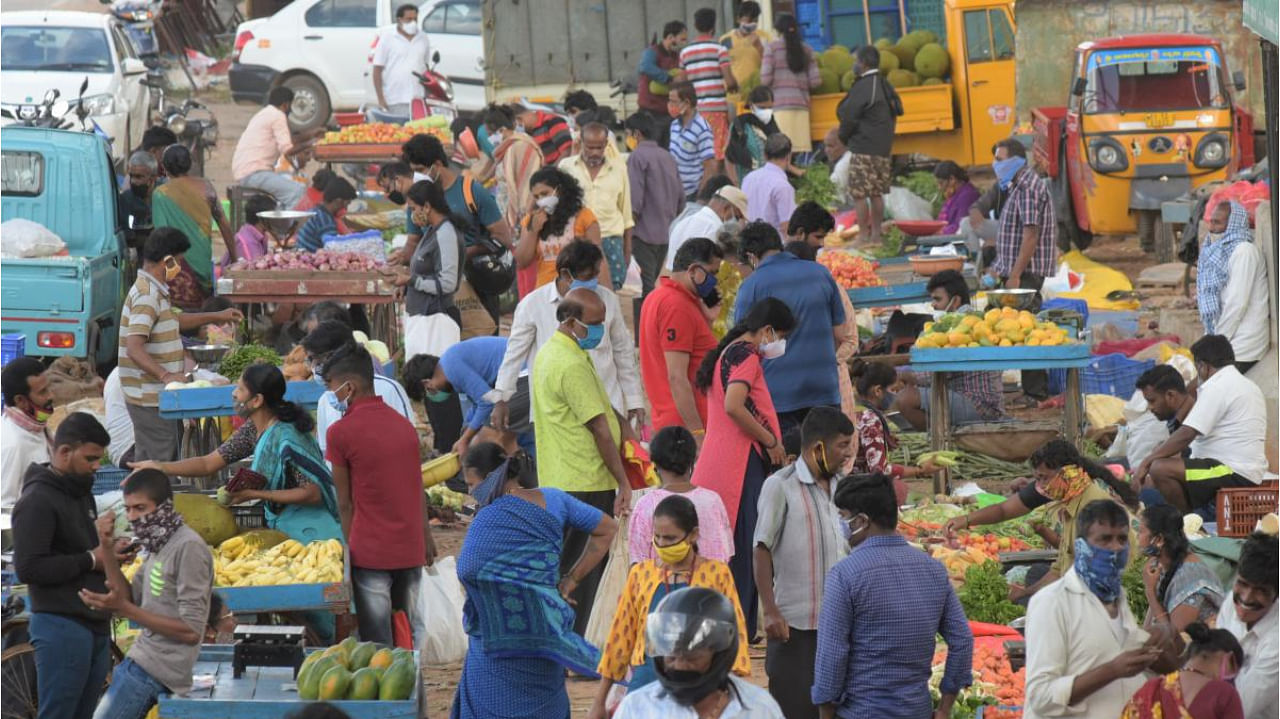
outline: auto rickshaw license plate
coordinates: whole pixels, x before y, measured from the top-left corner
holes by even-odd
[[[1168,127],[1174,124],[1174,117],[1173,113],[1165,112],[1157,112],[1155,113],[1147,113],[1145,116],[1145,122],[1148,128],[1163,128]]]

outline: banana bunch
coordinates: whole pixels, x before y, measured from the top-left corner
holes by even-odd
[[[214,554],[215,586],[235,587],[341,582],[343,577],[343,546],[335,539],[316,541],[305,545],[290,539],[264,550],[258,550],[243,542],[236,542],[241,537],[233,537],[218,547]]]
[[[963,582],[967,569],[972,566],[983,564],[994,559],[985,552],[978,548],[973,546],[961,549],[952,549],[941,546],[933,546],[932,551],[932,556],[943,564],[953,582]]]
[[[939,467],[951,467],[957,464],[958,459],[961,453],[956,451],[946,450],[942,451],[934,451],[923,453],[916,458],[918,467],[930,462]]]

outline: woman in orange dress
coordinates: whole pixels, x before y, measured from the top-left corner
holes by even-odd
[[[574,240],[586,240],[602,247],[599,224],[591,210],[584,205],[582,188],[573,177],[555,167],[544,167],[530,177],[530,184],[533,206],[524,219],[520,238],[515,249],[515,258],[520,275],[526,281],[536,274],[531,290],[556,280],[556,258],[565,245]],[[599,282],[606,287],[611,286],[607,262],[602,261]]]

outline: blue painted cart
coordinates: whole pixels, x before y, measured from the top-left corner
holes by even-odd
[[[214,587],[224,600],[229,611],[238,614],[313,611],[328,611],[338,615],[351,613],[351,559],[349,546],[343,546],[343,578],[340,582],[238,587]]]
[[[952,427],[947,384],[950,372],[958,372],[1051,369],[1066,369],[1066,383],[1062,433],[1066,439],[1078,447],[1083,435],[1084,410],[1078,369],[1089,364],[1092,358],[1089,343],[1084,341],[1069,345],[959,348],[913,348],[910,353],[912,370],[932,373],[929,415],[929,431],[931,450],[945,450],[952,445],[956,430]],[[935,477],[935,493],[946,493],[948,475],[946,470]],[[1010,431],[1021,427],[1009,424]]]
[[[210,645],[204,647],[193,670],[195,676],[214,675],[213,688],[192,690],[187,697],[162,696],[159,702],[158,716],[163,719],[282,719],[299,710],[307,703],[298,697],[292,667],[248,667],[240,679],[233,678],[232,647],[228,645]],[[425,706],[420,670],[415,672],[414,688],[410,698],[402,701],[367,700],[329,702],[353,719],[415,719],[424,714]],[[415,667],[418,661],[415,651]]]

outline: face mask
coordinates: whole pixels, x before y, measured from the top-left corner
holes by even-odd
[[[633,135],[628,135],[625,139],[625,145],[629,151],[634,151],[634,150],[638,144],[637,138]]]
[[[586,336],[577,339],[579,346],[584,350],[592,350],[599,346],[604,336],[604,324],[588,324],[584,323],[579,320],[574,321],[586,328],[587,332]]]
[[[999,184],[1002,189],[1008,189],[1015,175],[1026,163],[1026,158],[1014,156],[1003,160],[994,161],[992,166],[998,180]]]
[[[46,408],[35,408],[34,418],[38,423],[45,423],[51,417],[52,411],[52,403]]]
[[[318,371],[313,370],[312,381],[322,386],[327,385],[324,379]]]
[[[134,536],[141,545],[151,554],[157,553],[174,533],[182,526],[183,521],[181,515],[176,512],[172,500],[166,500],[161,503],[151,513],[130,521],[130,525]]]
[[[855,530],[852,526],[853,518],[839,522],[842,535],[846,542],[851,546],[855,538],[866,530],[869,525],[865,525]]]
[[[1121,591],[1121,575],[1128,561],[1129,550],[1127,544],[1123,549],[1116,551],[1093,546],[1086,541],[1084,537],[1077,537],[1074,544],[1074,569],[1089,588],[1101,601],[1108,603],[1117,599]]]
[[[255,409],[247,405],[247,402],[233,402],[233,408],[237,415],[238,416],[246,419],[254,413]]]
[[[335,410],[344,415],[349,409],[350,394],[346,400],[339,400],[337,397],[338,393],[345,387],[349,387],[349,383],[345,382],[334,390],[330,402],[330,406]]]
[[[774,112],[772,108],[760,108],[752,107],[751,110],[752,114],[762,123],[766,125],[770,123],[773,118],[773,114]]]
[[[181,265],[173,257],[167,257],[164,261],[164,265],[165,281],[171,281],[177,277],[182,271]]]
[[[599,277],[588,280],[583,280],[573,279],[570,283],[569,290],[579,289],[588,289],[593,291],[597,289],[599,285]]]
[[[826,460],[825,449],[825,445],[822,441],[815,444],[814,453],[814,460],[820,472],[824,478],[831,478],[834,474],[830,469]]]
[[[670,565],[675,565],[685,560],[689,554],[692,548],[690,543],[687,538],[676,543],[665,546],[659,546],[655,539],[654,546],[655,552],[660,560],[664,563]]]
[[[433,403],[438,403],[446,401],[450,396],[451,393],[445,390],[441,390],[437,391],[429,391],[425,393],[426,399]]]
[[[777,338],[775,332],[775,339],[770,342],[762,343],[759,347],[762,357],[767,360],[777,359],[783,356],[786,350],[786,338]]]
[[[400,31],[411,37],[416,35],[419,29],[416,22],[404,22],[400,23]]]
[[[749,34],[755,31],[758,27],[758,23],[741,23],[740,28],[741,32],[745,34]]]
[[[882,411],[888,411],[892,406],[896,398],[896,394],[885,390],[879,404],[879,409]]]
[[[535,200],[535,205],[547,213],[552,213],[558,205],[559,197],[556,195],[548,195]]]
[[[478,507],[482,508],[501,496],[503,487],[506,482],[507,473],[510,459],[504,461],[495,469],[489,473],[481,483],[470,489],[469,493],[476,500]]]
[[[1155,558],[1160,556],[1161,552],[1161,548],[1153,544],[1143,546],[1141,551],[1143,556]]]
[[[503,138],[503,133],[500,131],[489,134],[490,141],[495,147],[501,145]]]
[[[393,190],[385,194],[388,200],[397,205],[402,206],[406,204],[407,200],[404,194],[398,190]]]
[[[514,125],[514,131],[518,133],[526,133],[525,125],[521,122],[516,122]]]
[[[146,198],[151,190],[150,185],[145,185],[131,184],[130,187],[132,193],[139,198]]]
[[[705,299],[711,296],[716,290],[718,279],[716,275],[709,272],[704,269],[704,279],[700,282],[695,283],[694,289],[700,297]]]
[[[424,173],[414,172],[413,177],[413,182],[415,183],[421,181],[434,182],[435,180],[430,174]]]
[[[431,225],[428,213],[424,210],[413,210],[411,213],[411,219],[413,220],[414,224],[420,227],[427,227]]]

